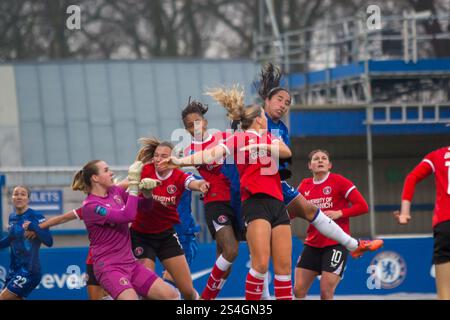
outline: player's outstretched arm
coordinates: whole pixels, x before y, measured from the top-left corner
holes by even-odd
[[[39,224],[40,229],[47,229],[51,227],[71,221],[77,219],[78,217],[75,212],[77,209],[65,213],[61,215],[53,217]]]

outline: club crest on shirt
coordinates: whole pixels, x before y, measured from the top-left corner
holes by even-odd
[[[120,285],[125,286],[129,284],[129,282],[127,278],[123,277],[119,279],[119,281]]]
[[[219,166],[221,164],[208,164],[207,166],[206,164],[206,169],[209,171],[211,171],[215,168]]]
[[[134,249],[134,253],[136,257],[138,257],[142,255],[144,251],[142,247],[137,247]]]
[[[331,194],[332,190],[333,189],[329,186],[326,186],[323,190],[323,194],[326,195],[327,195]]]
[[[221,224],[223,224],[227,222],[228,221],[228,217],[225,215],[220,215],[217,219],[217,221]]]
[[[107,212],[107,209],[106,208],[101,206],[97,206],[95,209],[95,212],[100,215],[102,216],[106,216]]]
[[[123,203],[122,198],[118,195],[114,195],[113,200],[114,198],[114,200],[117,204],[122,205]]]
[[[167,188],[167,192],[170,194],[174,194],[177,190],[177,187],[174,185],[169,185]]]

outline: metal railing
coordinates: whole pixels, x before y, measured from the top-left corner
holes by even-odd
[[[266,61],[274,61],[284,67],[284,71],[289,74],[292,70],[305,72],[328,68],[343,64],[371,59],[402,59],[406,62],[415,62],[420,58],[424,58],[433,55],[430,54],[433,41],[446,41],[450,47],[450,31],[443,31],[432,34],[427,33],[423,25],[425,23],[440,23],[443,30],[448,30],[450,15],[440,15],[434,16],[427,12],[422,13],[406,12],[401,16],[381,16],[381,28],[376,29],[367,25],[367,15],[346,18],[333,22],[327,20],[314,26],[297,30],[287,31],[276,36],[268,36],[256,35],[254,42],[254,59],[260,63]]]

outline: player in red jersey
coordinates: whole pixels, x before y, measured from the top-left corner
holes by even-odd
[[[153,206],[148,210],[138,209],[138,214],[131,227],[132,246],[135,257],[141,261],[148,268],[154,271],[156,256],[172,277],[177,287],[185,299],[198,299],[198,294],[194,289],[188,264],[174,228],[174,224],[179,224],[180,220],[177,208],[185,189],[207,193],[210,184],[203,180],[198,180],[178,169],[163,169],[159,166],[159,162],[170,157],[173,149],[172,145],[167,142],[160,142],[156,139],[150,138],[143,138],[139,140],[143,145],[138,153],[137,159],[145,164],[142,171],[141,179],[148,178],[159,180],[161,184],[153,189],[151,196],[153,200]]]
[[[350,223],[349,218],[367,213],[369,208],[366,202],[353,183],[341,175],[330,172],[332,165],[328,151],[319,149],[310,152],[308,166],[314,177],[304,179],[297,189],[309,202],[322,210],[327,216],[335,221],[346,233],[350,234]],[[324,236],[311,224],[308,229],[303,251],[299,258],[295,272],[295,284],[294,291],[296,298],[304,298],[317,275],[321,275],[320,284],[321,299],[326,300],[333,299],[335,290],[343,275],[347,259],[348,251],[344,246],[333,240]]]
[[[290,159],[280,159],[279,166],[279,171],[282,182],[282,187],[285,205],[291,218],[299,217],[306,220],[318,230],[321,234],[342,244],[350,253],[352,257],[357,258],[361,257],[365,252],[379,249],[382,245],[383,241],[379,239],[373,240],[358,240],[350,236],[331,219],[324,214],[321,209],[310,203],[293,187],[288,184],[286,180],[291,176],[291,172],[288,166]],[[289,147],[290,145],[290,139],[287,126],[283,123],[282,118],[287,112],[291,103],[291,96],[287,89],[279,86],[281,78],[281,71],[269,62],[261,71],[261,75],[258,88],[258,92],[260,96],[264,101],[264,108],[268,121],[268,130],[274,135],[284,142]]]
[[[292,242],[290,220],[283,199],[280,177],[278,173],[278,157],[287,158],[291,156],[291,152],[283,142],[278,139],[274,139],[267,131],[267,119],[261,106],[257,105],[244,106],[243,92],[234,88],[229,90],[217,89],[211,90],[208,94],[227,109],[229,118],[234,121],[240,121],[243,131],[237,131],[226,138],[224,142],[213,148],[198,152],[188,157],[177,159],[172,157],[166,161],[169,166],[173,165],[178,166],[197,164],[210,164],[222,158],[227,154],[232,154],[240,175],[240,186],[242,206],[241,208],[246,227],[246,237],[251,256],[251,268],[246,278],[245,291],[246,299],[253,300],[261,299],[264,277],[268,269],[270,257],[272,257],[275,275],[275,295],[277,299],[292,299],[291,264]],[[253,143],[265,147],[259,148],[252,148]]]
[[[436,199],[432,224],[433,229],[434,245],[433,262],[435,265],[437,294],[439,299],[450,300],[450,147],[443,147],[428,154],[407,176],[404,183],[400,213],[397,211],[393,214],[400,224],[408,224],[411,218],[410,211],[411,202],[413,198],[415,189],[415,185],[434,172],[435,177],[436,193]]]
[[[211,235],[216,242],[216,260],[201,297],[204,300],[216,299],[230,273],[232,264],[238,253],[238,241],[244,240],[240,219],[240,208],[239,177],[235,164],[229,164],[224,160],[212,164],[196,166],[199,173],[210,185],[208,192],[203,199],[204,203],[206,221]],[[191,144],[184,150],[186,155],[214,147],[224,140],[223,133],[210,134],[207,130],[207,120],[204,116],[209,109],[198,101],[189,101],[188,105],[182,112],[182,118],[185,128],[191,135],[193,139]]]

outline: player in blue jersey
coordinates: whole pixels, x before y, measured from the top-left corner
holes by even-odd
[[[379,249],[382,244],[382,240],[358,240],[350,236],[346,233],[329,217],[318,208],[311,204],[299,193],[297,189],[291,186],[285,181],[291,177],[291,172],[289,168],[290,159],[279,162],[279,171],[282,182],[282,187],[285,205],[291,218],[299,217],[305,219],[315,227],[323,235],[336,241],[341,244],[349,250],[352,257],[357,258],[367,251],[373,251]],[[290,147],[290,142],[288,129],[281,119],[287,112],[291,103],[291,96],[287,89],[280,86],[281,73],[273,64],[269,63],[262,68],[258,92],[264,103],[264,108],[268,121],[268,129],[272,135],[279,137],[286,145]]]
[[[182,196],[179,204],[177,210],[179,214],[181,222],[180,224],[174,225],[175,231],[177,232],[178,238],[182,246],[185,253],[186,259],[190,266],[197,253],[198,247],[197,239],[197,235],[200,231],[200,226],[196,224],[192,214],[191,202],[192,200],[192,191],[188,190],[185,190]],[[196,178],[201,179],[197,175]]]
[[[41,269],[39,257],[39,250],[42,242],[49,247],[53,245],[53,240],[48,229],[41,229],[38,224],[46,220],[44,216],[28,207],[30,192],[25,186],[17,186],[13,189],[12,200],[14,208],[14,212],[10,214],[9,219],[8,235],[0,240],[0,249],[10,247],[10,265],[4,289],[0,294],[0,300],[20,300],[26,298],[40,282],[41,278]],[[27,239],[27,232],[33,232],[37,235],[32,239]]]
[[[192,191],[187,189],[183,193],[179,204],[177,208],[177,212],[179,213],[181,223],[174,225],[174,228],[177,234],[178,239],[183,249],[188,264],[190,267],[192,263],[197,254],[198,248],[197,235],[200,231],[200,226],[196,224],[192,214],[191,201],[192,203]],[[167,282],[176,288],[176,285],[173,280],[172,276],[165,270],[163,273],[163,279]],[[200,177],[194,176],[198,179],[202,179]]]

